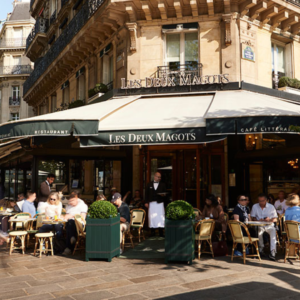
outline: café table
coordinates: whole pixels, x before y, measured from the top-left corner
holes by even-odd
[[[62,220],[62,219],[57,220],[49,219],[50,220],[45,219],[43,221],[42,219],[42,224],[51,225],[53,225],[53,230],[54,234],[56,230],[55,229],[55,225],[60,224],[61,224],[65,225],[67,222],[66,220]]]
[[[261,227],[270,225],[274,224],[273,222],[265,221],[247,221],[249,222],[244,224],[249,227],[253,227],[255,229],[256,237],[258,237],[258,227]]]
[[[19,217],[21,218],[11,219],[8,221],[10,223],[10,227],[11,231],[13,228],[13,224],[16,223],[22,223],[23,228],[25,228],[25,223],[28,222],[29,222],[28,227],[28,229],[32,229],[32,224],[35,220],[36,222],[36,218],[23,218]]]

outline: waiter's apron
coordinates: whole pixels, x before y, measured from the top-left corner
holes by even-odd
[[[149,203],[148,217],[149,219],[149,227],[152,228],[164,228],[165,226],[165,216],[164,203],[158,203],[155,201]]]

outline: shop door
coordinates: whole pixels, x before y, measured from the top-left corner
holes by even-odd
[[[177,161],[178,165],[178,171],[176,175],[178,184],[179,199],[184,200],[190,203],[193,207],[197,207],[197,161],[196,150],[183,150],[179,152]]]

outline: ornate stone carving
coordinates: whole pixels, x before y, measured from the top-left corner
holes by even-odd
[[[19,106],[10,106],[9,108],[10,112],[10,113],[14,114],[12,113],[18,113],[19,111]]]
[[[241,42],[243,43],[241,44],[247,44],[245,45],[252,46],[253,48],[254,44],[249,40],[246,40]]]
[[[227,15],[223,15],[222,18],[225,24],[225,45],[227,46],[231,45],[232,42],[231,37],[231,25],[232,15],[230,14],[225,14]]]
[[[126,25],[129,31],[130,35],[130,51],[133,53],[137,51],[136,47],[137,35],[137,24],[135,23],[126,23]]]

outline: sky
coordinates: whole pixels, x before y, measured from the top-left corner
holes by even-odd
[[[13,8],[12,2],[13,4],[14,0],[0,0],[1,4],[0,13],[0,19],[1,21],[6,19],[7,15],[7,13],[12,12]],[[30,2],[30,0],[24,0],[21,2]],[[2,24],[0,24],[0,29],[2,26]]]

